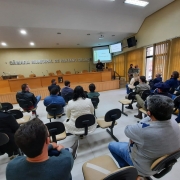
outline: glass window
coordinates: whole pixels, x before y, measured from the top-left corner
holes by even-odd
[[[146,78],[148,81],[152,79],[154,78],[151,76],[153,76],[152,72],[153,68],[153,47],[148,47],[146,50]]]

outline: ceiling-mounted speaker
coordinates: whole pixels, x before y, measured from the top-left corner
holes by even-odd
[[[127,39],[127,43],[129,48],[135,46],[136,46],[137,42],[137,39],[136,41],[135,36],[132,37]]]

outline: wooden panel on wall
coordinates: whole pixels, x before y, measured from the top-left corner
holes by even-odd
[[[96,87],[96,91],[100,92],[103,91],[111,90],[115,89],[119,89],[119,80],[111,80],[113,81],[100,82],[96,82],[94,83]],[[0,94],[0,102],[9,102],[13,104],[15,104],[17,103],[16,98],[16,92],[10,92],[12,93]],[[42,88],[34,89],[33,89],[30,91],[36,95],[34,96],[41,95],[41,99],[43,100],[46,96],[49,96],[49,92],[47,87]],[[91,83],[73,83],[71,84],[71,88],[73,88],[73,89],[78,85],[82,86],[85,91],[89,91],[89,84]],[[62,86],[61,88],[63,88]]]
[[[39,88],[43,87],[41,85],[41,78],[39,77],[35,77],[33,78],[28,78],[20,79],[16,79],[8,80],[9,82],[10,87],[11,91],[12,92],[16,92],[21,90],[21,85],[25,83],[27,83],[29,85],[31,89]]]
[[[8,80],[1,80],[0,83],[0,93],[6,93],[11,92],[10,89]]]
[[[110,81],[111,79],[111,71],[105,71],[101,73],[102,77],[102,81]]]

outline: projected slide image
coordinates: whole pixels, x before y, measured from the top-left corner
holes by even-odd
[[[106,50],[102,50],[94,51],[94,56],[96,61],[101,60],[102,61],[107,60],[111,60],[111,56],[108,49],[104,49]]]

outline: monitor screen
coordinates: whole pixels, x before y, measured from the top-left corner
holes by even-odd
[[[112,57],[109,51],[109,47],[107,46],[103,46],[105,47],[101,47],[93,48],[93,62],[95,65],[98,61],[99,60],[103,63],[113,62],[112,61]]]
[[[120,43],[116,43],[118,44],[109,45],[110,53],[113,53],[122,51],[122,44]]]

